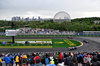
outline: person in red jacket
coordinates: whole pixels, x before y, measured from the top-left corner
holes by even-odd
[[[34,61],[36,65],[36,61],[39,57],[40,58],[36,53],[36,57],[35,55],[34,60]]]
[[[59,57],[59,63],[62,63],[62,54],[60,52]]]

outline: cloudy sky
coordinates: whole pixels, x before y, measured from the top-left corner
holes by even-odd
[[[60,11],[64,11],[68,13],[71,17],[72,19],[76,18],[89,17],[100,17],[100,0],[0,0],[0,20],[6,20],[4,19],[9,20],[14,16],[18,16],[26,18],[26,17],[30,17],[30,18],[34,16],[36,19],[39,15],[41,18],[53,18],[56,13]]]

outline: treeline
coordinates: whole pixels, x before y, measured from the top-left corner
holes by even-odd
[[[64,31],[62,30],[71,31],[75,31],[79,32],[86,31],[100,31],[100,23],[96,24],[93,22],[96,20],[100,20],[100,17],[92,17],[90,18],[82,18],[72,19],[71,22],[67,22],[65,21],[61,23],[55,22],[53,22],[53,20],[46,21],[42,22],[38,21],[22,22],[22,21],[19,22],[13,21],[14,24],[14,28],[21,28],[25,27],[38,28],[50,29],[54,29]],[[11,28],[12,22],[12,21],[2,21],[1,19],[0,24],[0,32],[4,32],[5,30],[6,29]]]

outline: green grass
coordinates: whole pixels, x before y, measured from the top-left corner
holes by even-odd
[[[77,41],[73,40],[69,40],[77,46],[81,45],[81,43]]]
[[[68,48],[70,46],[68,44],[64,42],[64,39],[52,39],[52,43],[53,43],[52,47],[55,48]]]
[[[55,48],[64,48],[73,47],[81,45],[81,43],[77,41],[73,40],[63,39],[52,39],[52,44],[53,42],[52,47]]]
[[[24,40],[33,41],[52,41],[52,44],[4,44],[6,45],[0,44],[0,48],[65,48],[77,46],[81,45],[81,43],[77,41],[73,40],[63,39],[15,39],[15,41],[26,41]],[[5,41],[11,41],[11,39],[1,39],[0,42]]]
[[[50,44],[38,44],[40,43],[35,44],[5,44],[5,45],[1,43],[4,41],[10,42],[11,43],[12,40],[10,39],[0,39],[0,44],[1,42],[0,47],[1,48],[52,48],[52,45]],[[27,41],[25,40],[32,41],[52,41],[52,39],[15,39],[15,41]]]

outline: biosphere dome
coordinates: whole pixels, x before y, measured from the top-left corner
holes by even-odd
[[[69,14],[63,11],[59,11],[61,12],[56,13],[53,19],[54,22],[59,22],[60,23],[66,21],[71,22],[71,19]]]

